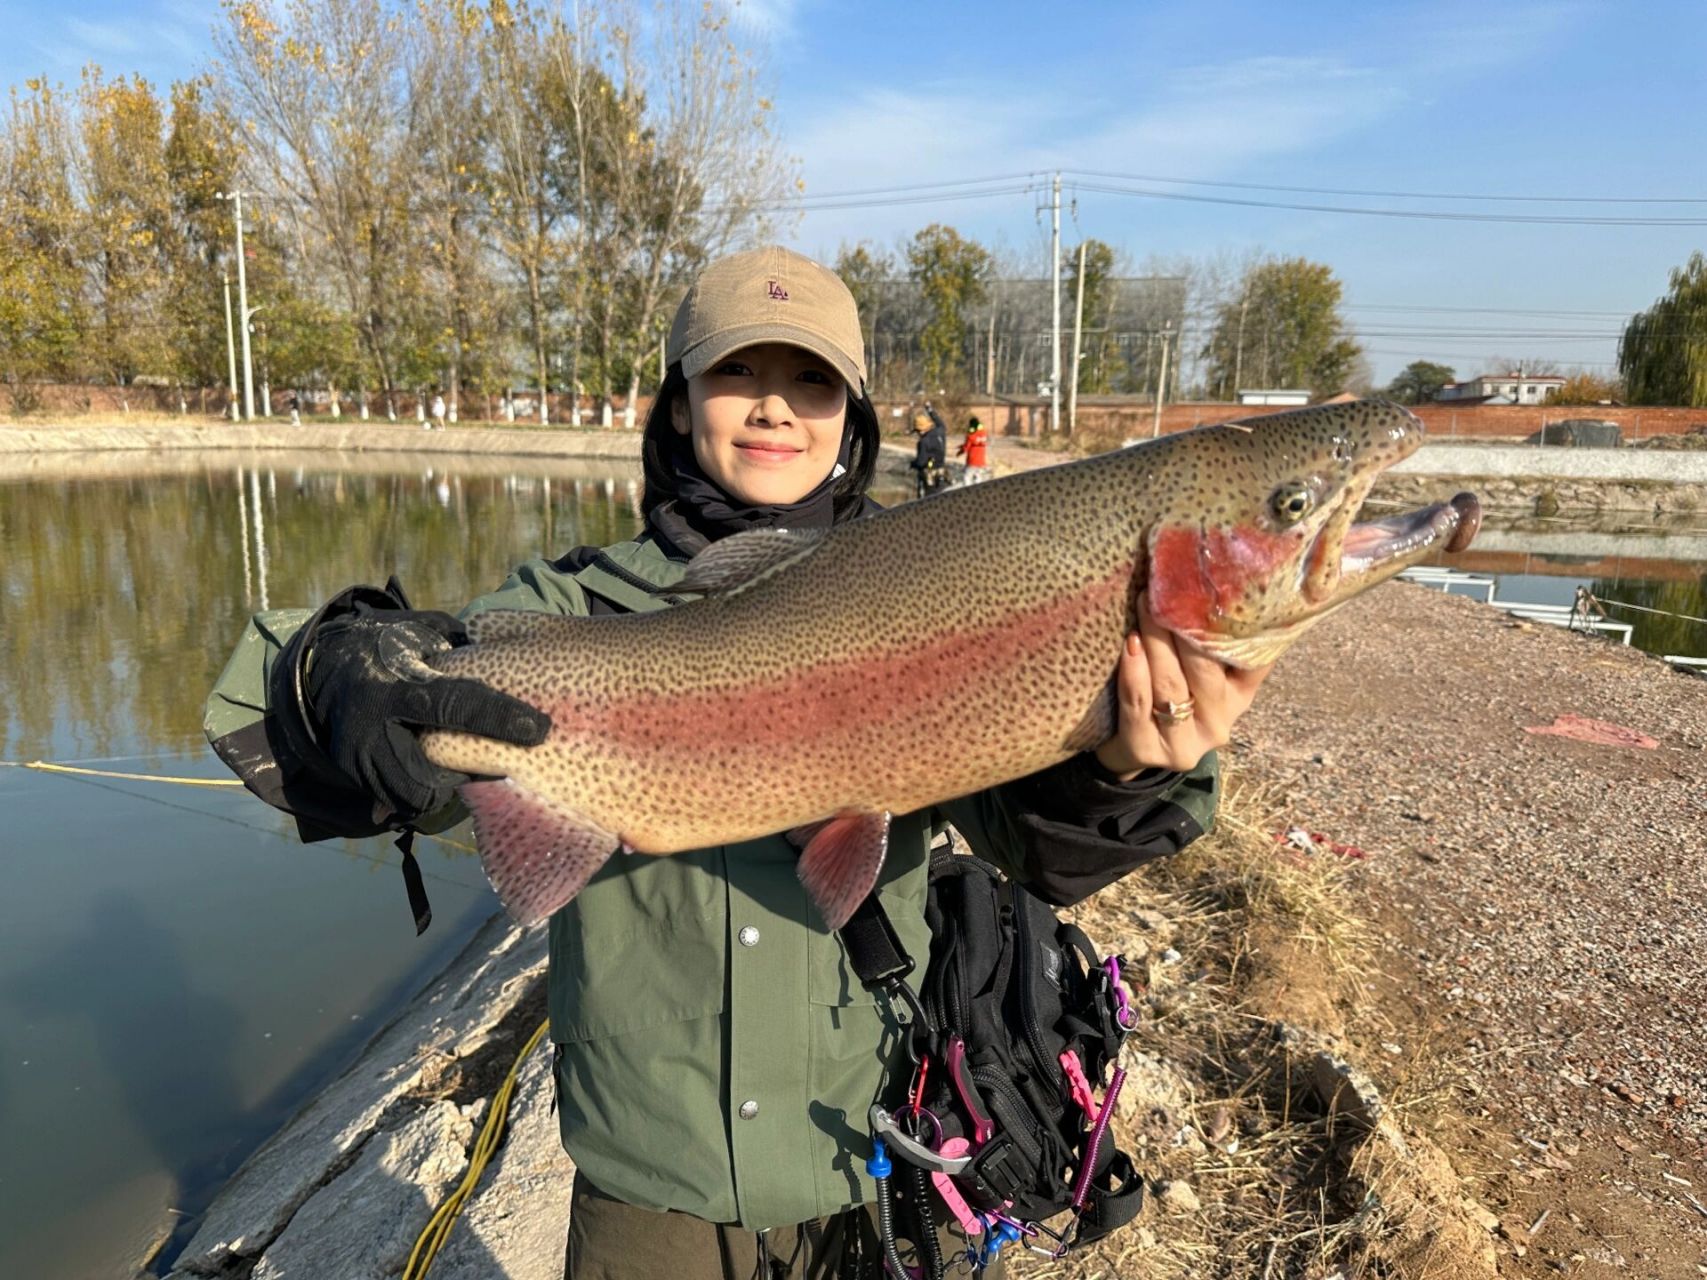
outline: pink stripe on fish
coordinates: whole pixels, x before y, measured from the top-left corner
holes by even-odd
[[[565,704],[549,708],[556,732],[587,733],[625,751],[647,756],[662,747],[767,749],[916,719],[922,700],[963,698],[1006,666],[1024,663],[1051,651],[1050,640],[1113,611],[1131,588],[1133,564],[1129,562],[1104,579],[976,631],[951,630],[920,648],[795,664],[779,653],[775,672],[755,672],[751,681],[726,689],[667,695],[641,694],[608,706]],[[1110,673],[1118,658],[1118,634],[1111,631]]]

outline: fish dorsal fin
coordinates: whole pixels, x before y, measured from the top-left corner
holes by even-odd
[[[759,529],[732,535],[708,546],[689,563],[684,578],[672,588],[678,592],[704,594],[726,594],[746,586],[776,570],[803,558],[816,548],[823,536],[822,530]]]

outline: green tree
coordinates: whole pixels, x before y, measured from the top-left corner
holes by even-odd
[[[84,225],[83,241],[91,319],[89,351],[111,382],[123,386],[140,374],[159,376],[169,370],[172,333],[167,303],[172,291],[170,242],[176,230],[167,178],[165,107],[148,82],[139,77],[106,81],[97,67],[86,68],[79,97],[80,149]]]
[[[1692,253],[1687,263],[1671,272],[1669,292],[1648,309],[1631,318],[1619,343],[1618,364],[1630,404],[1666,404],[1696,407],[1707,406],[1707,257],[1699,251]]]
[[[1603,376],[1586,370],[1578,369],[1566,375],[1565,383],[1549,399],[1548,403],[1564,405],[1586,405],[1619,403],[1623,401],[1623,386],[1617,378]]]
[[[170,90],[170,119],[164,149],[164,167],[171,206],[170,231],[162,250],[172,285],[166,304],[171,340],[168,369],[183,385],[224,385],[228,373],[222,277],[231,267],[234,237],[229,206],[215,196],[234,187],[241,163],[240,134],[234,121],[211,100],[207,79],[175,83]]]
[[[30,379],[67,375],[73,369],[81,342],[83,316],[81,216],[75,193],[73,129],[60,95],[42,79],[32,79],[20,91],[12,90],[4,131],[0,133],[0,370],[15,412],[33,407]]]
[[[1212,335],[1203,353],[1208,365],[1208,384],[1229,399],[1239,385],[1307,389],[1320,399],[1340,391],[1361,353],[1361,345],[1346,335],[1339,309],[1343,287],[1328,266],[1300,258],[1262,260],[1247,270],[1235,295],[1220,305]]]
[[[1084,273],[1082,307],[1083,336],[1080,362],[1077,372],[1079,392],[1095,394],[1106,393],[1114,389],[1114,380],[1119,372],[1119,353],[1111,332],[1115,294],[1116,253],[1111,245],[1096,239],[1088,239],[1082,244]],[[1064,283],[1064,290],[1076,290],[1080,248],[1075,248],[1066,257],[1064,262],[1070,266],[1072,279]],[[1073,293],[1064,291],[1064,297],[1078,301]]]
[[[906,249],[910,277],[918,284],[928,317],[919,338],[923,359],[923,378],[928,389],[966,382],[966,337],[971,309],[984,302],[993,261],[989,251],[975,241],[963,237],[952,227],[933,223],[917,233]]]
[[[878,375],[876,338],[886,310],[887,286],[894,277],[896,268],[892,256],[866,242],[851,246],[844,244],[839,250],[835,263],[835,271],[847,285],[857,306],[867,353],[869,382],[876,386]]]
[[[1409,405],[1421,404],[1433,400],[1441,389],[1455,380],[1455,371],[1451,367],[1432,362],[1420,360],[1413,362],[1398,374],[1386,388],[1386,395],[1397,403]]]

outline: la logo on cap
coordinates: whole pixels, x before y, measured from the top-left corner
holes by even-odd
[[[772,301],[787,302],[790,298],[788,291],[775,279],[767,281],[767,290],[768,296]]]

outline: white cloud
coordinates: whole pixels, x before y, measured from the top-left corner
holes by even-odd
[[[800,0],[732,0],[730,11],[735,24],[770,42],[793,33],[799,14]]]
[[[924,92],[871,89],[822,113],[791,132],[789,146],[802,160],[808,194],[935,182],[993,174],[1044,173],[1059,168],[1214,178],[1236,172],[1258,158],[1292,155],[1376,125],[1405,103],[1407,92],[1393,76],[1322,57],[1291,58],[1267,56],[1188,68],[1093,96],[1045,89],[992,94],[985,85],[945,85]],[[841,239],[884,238],[935,214],[929,205],[807,214],[799,239],[823,247]]]
[[[65,22],[69,43],[74,46],[80,46],[97,54],[132,53],[140,49],[141,45],[133,23],[91,21],[77,18],[67,18]]]

